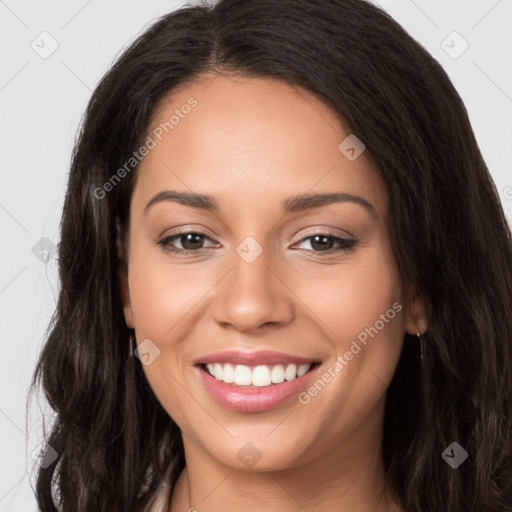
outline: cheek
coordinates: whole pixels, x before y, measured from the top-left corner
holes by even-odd
[[[180,337],[180,329],[189,322],[195,306],[204,294],[205,281],[202,277],[179,265],[169,263],[169,256],[159,248],[149,247],[149,243],[135,244],[131,253],[129,275],[130,301],[138,339],[149,338],[162,343]]]
[[[317,275],[309,281],[315,284],[307,288],[308,305],[322,321],[325,336],[330,342],[331,358],[317,385],[304,398],[303,402],[316,402],[318,408],[325,408],[325,414],[332,415],[332,421],[338,423],[340,418],[361,418],[382,399],[392,378],[401,352],[404,328],[402,293],[399,274],[390,248],[382,244],[368,249],[352,261],[348,259],[346,264],[331,268],[329,275]],[[298,293],[306,294],[306,287]]]
[[[182,286],[175,272],[169,272],[159,252],[135,236],[131,236],[133,241],[130,248],[130,254],[128,280],[130,295],[130,304],[138,345],[148,340],[157,347],[158,357],[149,365],[144,365],[143,369],[156,392],[161,386],[169,386],[169,380],[173,380],[169,373],[176,364],[178,354],[174,348],[174,343],[165,340],[172,340],[176,333],[176,326],[190,308],[192,300],[186,292],[186,288]]]
[[[143,370],[150,385],[158,400],[180,427],[194,415],[201,415],[201,409],[190,396],[198,392],[189,370],[191,351],[187,339],[204,314],[202,304],[208,291],[212,289],[220,277],[213,275],[214,270],[206,264],[192,271],[192,267],[169,262],[169,257],[166,253],[139,242],[133,237],[134,242],[131,248],[128,279],[130,292],[130,301],[138,344],[149,338],[158,348],[160,355],[149,365],[143,365]]]
[[[138,344],[145,343],[148,339],[158,347],[158,355],[150,364],[142,366],[145,376],[157,399],[162,406],[180,427],[187,422],[186,418],[190,412],[190,402],[194,402],[186,392],[189,387],[184,380],[183,371],[186,361],[183,356],[181,340],[186,336],[186,329],[192,304],[199,299],[194,300],[194,293],[180,283],[174,273],[164,272],[156,265],[151,265],[149,259],[142,265],[137,265],[137,260],[134,256],[130,279],[131,303],[137,340]]]
[[[400,340],[400,332],[403,327],[402,316],[402,289],[398,270],[390,248],[382,241],[353,254],[340,264],[328,266],[320,266],[301,275],[290,276],[294,281],[294,290],[298,296],[306,298],[305,303],[320,321],[326,336],[338,352],[344,352],[347,345],[361,333],[363,339],[365,331],[377,324],[377,328],[386,337]]]

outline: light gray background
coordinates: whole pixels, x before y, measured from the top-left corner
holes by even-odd
[[[43,236],[57,244],[59,223],[71,151],[80,118],[93,89],[119,52],[153,19],[176,8],[184,2],[157,0],[135,1],[63,0],[44,1],[0,0],[0,46],[2,54],[0,72],[0,161],[1,165],[0,214],[2,264],[0,268],[1,351],[0,364],[0,512],[37,511],[30,483],[31,454],[41,441],[39,412],[34,402],[28,421],[25,414],[26,394],[45,329],[55,306],[58,289],[56,259],[41,262],[31,250]],[[381,0],[375,2],[389,12],[410,34],[430,51],[447,71],[464,101],[481,149],[496,183],[508,218],[512,220],[512,0]],[[58,44],[56,51],[44,60],[31,45],[41,53],[50,50],[52,44]],[[469,45],[468,49],[455,59],[465,43],[454,31],[458,32]]]

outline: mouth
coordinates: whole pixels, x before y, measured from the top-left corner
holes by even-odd
[[[200,379],[212,397],[223,407],[236,412],[262,412],[279,406],[289,401],[308,385],[316,374],[321,362],[272,352],[225,352],[221,354],[214,354],[197,361],[194,366]]]
[[[201,370],[217,380],[237,387],[252,388],[264,388],[278,385],[284,382],[291,382],[300,378],[316,368],[321,363],[317,362],[313,362],[297,365],[292,363],[288,364],[284,363],[282,364],[250,366],[242,364],[235,365],[228,363],[217,363],[199,364]]]

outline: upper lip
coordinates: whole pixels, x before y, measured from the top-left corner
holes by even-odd
[[[196,365],[200,364],[221,363],[241,364],[249,366],[264,365],[269,365],[282,363],[287,364],[297,364],[297,365],[317,362],[317,360],[310,358],[306,358],[284,353],[272,351],[254,351],[250,352],[233,350],[214,353],[197,359],[194,363]]]

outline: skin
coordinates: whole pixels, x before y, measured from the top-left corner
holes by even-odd
[[[399,359],[404,334],[426,331],[425,307],[416,294],[406,296],[392,251],[387,230],[389,204],[385,185],[367,151],[350,162],[337,147],[352,132],[320,99],[305,90],[271,79],[205,76],[168,96],[155,113],[150,129],[164,122],[192,96],[199,102],[141,162],[131,202],[129,238],[125,247],[119,242],[119,256],[128,263],[120,282],[127,325],[136,329],[137,344],[148,338],[160,349],[160,355],[143,370],[157,398],[182,431],[187,463],[172,494],[171,512],[186,512],[190,506],[201,512],[357,510],[361,512],[401,511],[385,487],[380,451],[386,392]],[[278,408],[258,413],[239,413],[224,408],[213,399],[197,376],[193,363],[198,357],[227,349],[274,350],[321,361],[320,374],[326,372],[364,329],[374,325],[397,302],[403,307],[306,406],[293,399]],[[334,203],[307,211],[283,214],[280,203],[293,195],[342,192],[359,196],[373,205],[374,213],[354,202]],[[168,201],[158,202],[145,211],[146,204],[158,193],[170,189],[213,195],[218,199],[219,211],[214,213]],[[188,243],[184,236],[168,244],[197,251],[193,255],[176,255],[157,243],[160,239],[189,229],[207,235]],[[263,251],[253,263],[247,263],[235,250],[248,235],[258,242]],[[357,240],[352,249],[326,254],[326,250],[339,247],[335,239],[328,239],[324,249],[307,236],[322,234]],[[262,458],[249,468],[236,455],[248,441],[256,446]]]

